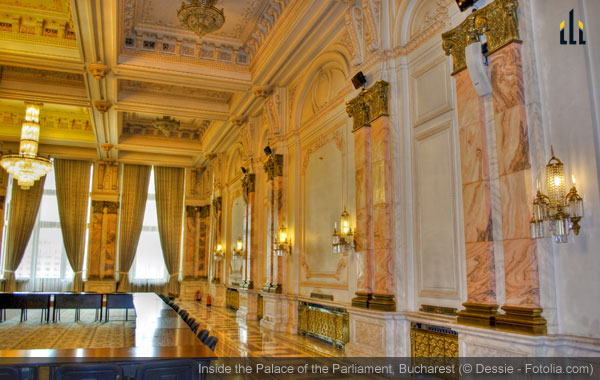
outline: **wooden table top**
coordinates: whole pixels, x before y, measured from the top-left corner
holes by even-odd
[[[112,360],[123,361],[133,360],[140,361],[144,358],[195,358],[210,360],[217,358],[213,351],[201,342],[178,314],[154,293],[133,293],[133,300],[136,312],[135,341],[135,347],[93,348],[65,349],[0,350],[0,356],[2,364],[34,364],[68,363],[81,361],[85,358],[92,358],[101,359],[96,361]]]

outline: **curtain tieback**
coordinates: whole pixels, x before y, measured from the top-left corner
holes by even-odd
[[[13,273],[16,271],[12,270],[5,269],[4,272]]]
[[[127,274],[130,272],[126,271],[119,271],[116,273],[121,274]]]
[[[170,273],[169,277],[173,277],[174,276],[179,275],[179,272],[171,274]]]
[[[81,274],[83,273],[83,271],[77,271],[73,273],[76,274],[74,275]]]

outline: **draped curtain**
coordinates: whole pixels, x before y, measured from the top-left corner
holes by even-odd
[[[6,277],[4,290],[7,292],[12,292],[16,291],[16,283],[15,272],[21,262],[31,235],[37,216],[43,193],[43,189],[46,177],[44,176],[34,183],[30,189],[26,190],[21,189],[16,180],[13,179],[11,200],[6,238],[5,277]]]
[[[122,292],[127,292],[131,290],[128,275],[135,257],[140,236],[142,229],[148,192],[148,187],[152,166],[124,164],[122,177],[123,181],[121,198],[120,217],[119,248],[119,283],[117,291]]]
[[[185,173],[183,168],[159,167],[155,167],[155,186],[159,236],[163,253],[165,264],[169,273],[169,280],[166,286],[166,293],[178,294],[178,282],[181,242],[184,195],[184,177]]]
[[[83,285],[82,275],[83,267],[89,198],[90,174],[91,162],[74,160],[54,159],[54,165],[56,184],[56,192],[60,222],[64,246],[68,260],[75,275],[72,286],[73,291],[82,291]]]

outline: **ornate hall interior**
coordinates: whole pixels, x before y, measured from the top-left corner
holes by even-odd
[[[352,356],[397,357],[600,356],[600,0],[0,0],[0,311],[0,353],[10,350],[139,347],[148,343],[170,347],[182,345],[170,326],[160,342],[141,333],[141,326],[156,326],[146,308],[180,309],[218,339],[216,356]],[[100,294],[99,322],[92,309],[59,312],[61,294]],[[8,295],[49,293],[45,307],[10,308]],[[136,312],[110,311],[109,297],[133,293]]]

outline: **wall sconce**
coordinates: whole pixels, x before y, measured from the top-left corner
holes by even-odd
[[[349,214],[344,207],[344,210],[341,215],[340,228],[338,232],[337,225],[337,221],[334,225],[334,230],[332,235],[332,239],[333,253],[342,253],[346,255],[355,248],[354,235],[350,226]]]
[[[242,255],[244,251],[243,241],[241,237],[238,237],[234,246],[233,251],[233,255],[236,256],[242,256]]]
[[[224,257],[224,254],[223,249],[221,244],[217,244],[216,248],[214,252],[214,259],[217,261],[222,261]]]
[[[292,245],[288,236],[286,226],[282,225],[279,230],[279,232],[275,242],[274,250],[277,256],[282,256],[286,253],[291,254]]]
[[[567,243],[570,230],[573,230],[575,236],[579,234],[580,227],[579,222],[583,216],[583,198],[577,193],[575,177],[572,175],[572,187],[568,193],[566,191],[566,184],[563,163],[555,157],[552,150],[552,157],[546,167],[546,184],[548,195],[542,194],[540,181],[536,181],[537,189],[537,193],[533,203],[533,215],[530,223],[531,227],[531,238],[544,238],[546,228],[548,228],[552,234],[556,243]]]

